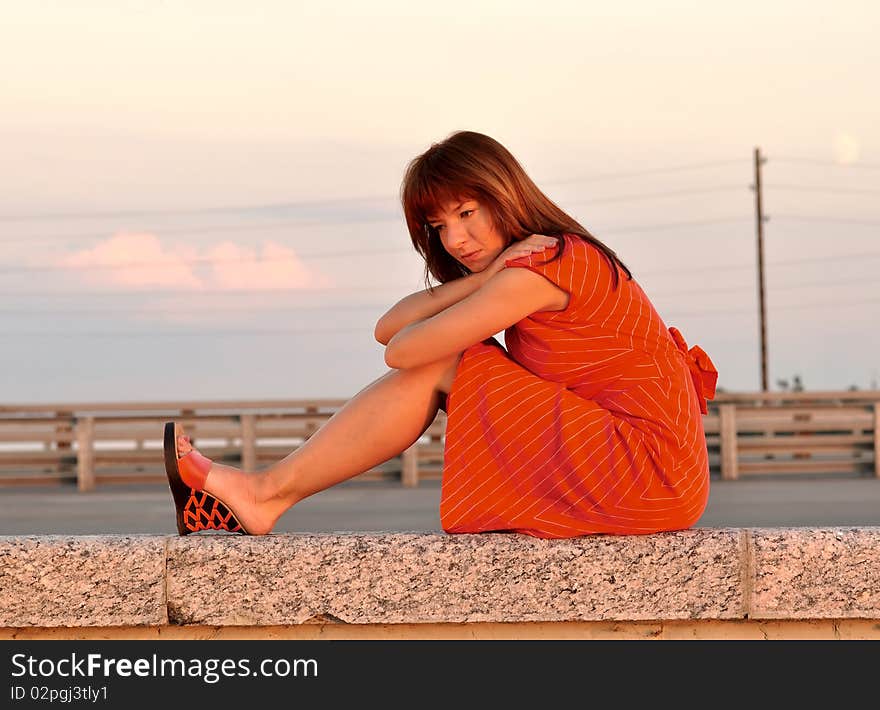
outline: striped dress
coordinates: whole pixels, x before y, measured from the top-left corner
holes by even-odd
[[[507,267],[524,267],[542,275],[572,295],[566,310],[537,312],[505,330],[506,351],[493,338],[469,347],[461,358],[446,403],[447,417],[440,513],[442,528],[450,534],[508,530],[551,539],[597,533],[640,534],[688,528],[701,517],[709,496],[709,465],[701,414],[706,412],[706,398],[713,398],[717,373],[709,357],[699,347],[689,348],[676,328],[667,328],[638,284],[621,272],[618,288],[613,288],[611,267],[598,249],[576,236],[564,235],[563,256],[544,265],[560,247],[506,262]]]

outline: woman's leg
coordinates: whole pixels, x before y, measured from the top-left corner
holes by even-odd
[[[236,468],[214,463],[206,479],[205,490],[225,502],[248,531],[255,534],[269,532],[282,514],[300,500],[361,473],[399,454],[415,442],[433,421],[438,409],[441,393],[448,393],[460,358],[455,356],[414,368],[391,370],[363,389],[337,412],[300,447],[279,462],[258,473],[246,473]],[[182,454],[191,449],[187,441],[178,444]]]

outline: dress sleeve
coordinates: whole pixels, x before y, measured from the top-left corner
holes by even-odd
[[[554,259],[560,248],[559,246],[529,255],[505,261],[505,267],[523,267],[541,275],[571,295],[566,312],[588,306],[595,299],[600,299],[606,296],[610,287],[610,270],[599,262],[604,261],[597,249],[577,236],[563,235],[561,244],[562,254],[559,258]],[[608,280],[608,286],[598,282]]]

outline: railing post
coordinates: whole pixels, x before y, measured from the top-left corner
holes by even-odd
[[[181,415],[181,419],[185,422],[187,418],[195,416],[195,410],[191,408],[183,407],[180,410]],[[194,431],[197,426],[195,422],[186,424],[187,432],[193,440],[193,443],[195,443],[195,436]]]
[[[91,491],[95,486],[94,453],[94,416],[76,418],[77,462],[77,487],[80,492]]]
[[[873,415],[874,453],[874,474],[875,478],[880,478],[880,402],[874,402],[873,407]]]
[[[402,463],[401,483],[405,487],[416,487],[418,484],[418,441],[416,441],[401,454]]]
[[[241,462],[242,468],[247,471],[252,471],[256,470],[257,463],[256,448],[256,418],[254,414],[241,414],[241,437],[242,441]]]
[[[72,411],[56,411],[55,416],[62,421],[57,424],[55,445],[58,453],[57,466],[57,473],[62,474],[70,471],[70,464],[65,460],[72,451],[72,443],[66,438],[74,431],[75,419]]]
[[[721,480],[738,480],[738,462],[736,416],[736,404],[722,404],[719,408],[720,449],[721,463]]]
[[[305,433],[304,440],[308,440],[321,426],[314,419],[307,419],[304,425]],[[307,416],[313,415],[317,416],[319,412],[318,407],[313,405],[307,405],[305,408],[305,412]]]

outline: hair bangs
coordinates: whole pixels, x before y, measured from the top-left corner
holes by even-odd
[[[408,200],[411,213],[420,223],[427,224],[431,217],[436,217],[441,207],[447,204],[477,197],[476,191],[469,189],[451,177],[438,174],[427,174],[414,181],[412,192]]]

